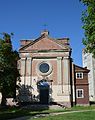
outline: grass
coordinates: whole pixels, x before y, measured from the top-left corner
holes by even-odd
[[[95,106],[75,106],[71,108],[61,109],[54,109],[56,110],[52,109],[42,111],[42,113],[48,112],[49,113],[54,113],[58,112],[56,113],[61,112],[73,111],[86,110],[91,110],[95,109]]]
[[[57,117],[53,116],[50,116],[42,118],[36,118],[36,120],[95,120],[95,112],[93,111],[89,111],[91,112],[83,112],[75,113],[71,113],[60,115],[55,116]],[[32,118],[28,118],[30,119],[26,119],[29,120],[35,120]]]
[[[0,120],[5,120],[9,119],[14,118],[25,116],[34,116],[38,114],[45,114],[54,113],[63,112],[72,111],[87,110],[91,110],[95,109],[95,106],[90,106],[86,107],[80,106],[76,106],[74,107],[65,109],[53,110],[48,110],[34,111],[29,109],[15,108],[0,109]],[[78,120],[82,119],[81,120],[93,120],[95,119],[95,112],[91,111],[92,112],[88,112],[82,113],[83,112],[79,113],[74,113],[70,114],[72,113],[61,115],[56,116],[56,120]],[[55,118],[52,116],[47,116],[49,117],[41,118],[37,118],[37,120],[52,120]],[[94,115],[94,119],[91,119],[91,117],[93,117]],[[85,118],[82,118],[81,117],[83,117]],[[68,116],[70,117],[67,117]],[[74,118],[75,116],[75,119]],[[72,119],[69,119],[70,118]]]
[[[26,110],[18,108],[12,108],[10,109],[6,109],[0,110],[0,120],[5,120],[15,118],[26,116],[33,116],[40,113],[38,112],[40,111],[33,111],[24,109]]]

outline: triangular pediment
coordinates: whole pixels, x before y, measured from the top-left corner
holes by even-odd
[[[59,44],[56,42],[57,41],[48,37],[41,37],[43,38],[39,38],[33,41],[27,45],[20,49],[20,50],[31,51],[35,50],[39,51],[44,50],[61,50],[66,49],[66,46],[62,45],[63,44]]]

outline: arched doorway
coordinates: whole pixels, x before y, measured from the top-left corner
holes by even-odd
[[[49,104],[49,85],[47,81],[43,79],[44,80],[42,80],[37,83],[38,91],[39,89],[39,94],[40,104]]]

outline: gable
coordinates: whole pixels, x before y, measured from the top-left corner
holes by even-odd
[[[38,51],[45,50],[62,50],[67,48],[63,45],[57,43],[56,40],[51,39],[47,37],[43,37],[43,38],[35,40],[36,41],[32,42],[33,43],[25,46],[24,46],[23,50],[27,51],[40,50]]]
[[[74,64],[75,68],[75,72],[87,72],[88,74],[89,70],[88,69],[75,65]]]

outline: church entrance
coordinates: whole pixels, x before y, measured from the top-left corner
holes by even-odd
[[[43,104],[48,104],[49,102],[49,89],[40,89],[40,103]]]
[[[39,96],[40,104],[49,104],[49,84],[45,81],[47,80],[41,80],[40,82],[39,80],[37,87],[38,85],[39,92]]]

